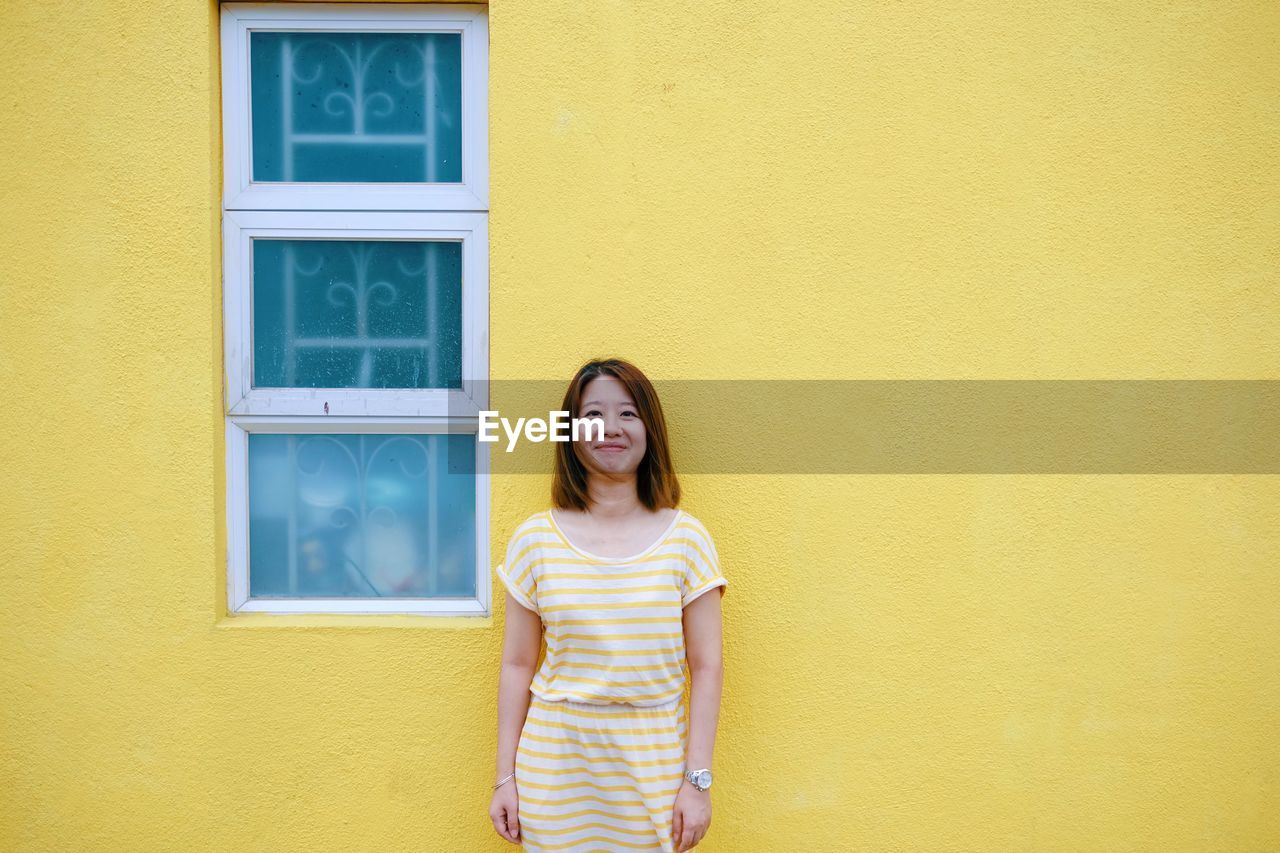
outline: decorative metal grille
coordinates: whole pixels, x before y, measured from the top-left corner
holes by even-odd
[[[251,34],[251,67],[253,110],[253,177],[254,181],[316,182],[461,182],[461,36],[448,33],[318,33],[264,31]]]

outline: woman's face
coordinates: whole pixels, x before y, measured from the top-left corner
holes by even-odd
[[[607,475],[634,474],[646,452],[646,432],[635,405],[622,382],[611,376],[598,376],[587,383],[583,391],[581,408],[575,416],[581,418],[600,418],[604,424],[603,439],[593,435],[591,439],[581,441],[585,464],[592,470]]]

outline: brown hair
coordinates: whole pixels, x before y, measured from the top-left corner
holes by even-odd
[[[612,358],[589,361],[580,368],[569,384],[561,406],[573,418],[578,418],[584,389],[591,380],[603,375],[618,379],[630,394],[646,432],[646,451],[636,470],[637,495],[641,503],[651,511],[677,507],[680,499],[680,489],[671,459],[665,418],[656,392],[650,381],[636,366],[622,359]],[[578,442],[555,442],[555,462],[552,487],[552,500],[556,508],[586,510],[590,507],[587,486],[587,469],[579,454]]]

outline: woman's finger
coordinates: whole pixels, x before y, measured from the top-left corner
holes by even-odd
[[[507,829],[504,816],[500,815],[497,817],[491,817],[496,832],[505,840],[511,840]]]
[[[683,819],[681,811],[678,807],[674,812],[673,816],[672,833],[672,839],[677,845],[677,851],[683,849],[678,847],[680,840],[683,827]]]
[[[506,840],[517,844],[519,840],[519,827],[518,820],[512,811],[508,809],[504,809],[494,821],[496,831]]]

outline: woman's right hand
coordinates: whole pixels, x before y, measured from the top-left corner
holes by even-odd
[[[494,792],[490,808],[490,815],[496,830],[501,837],[510,842],[521,843],[518,810],[518,795],[515,778],[498,787]]]

